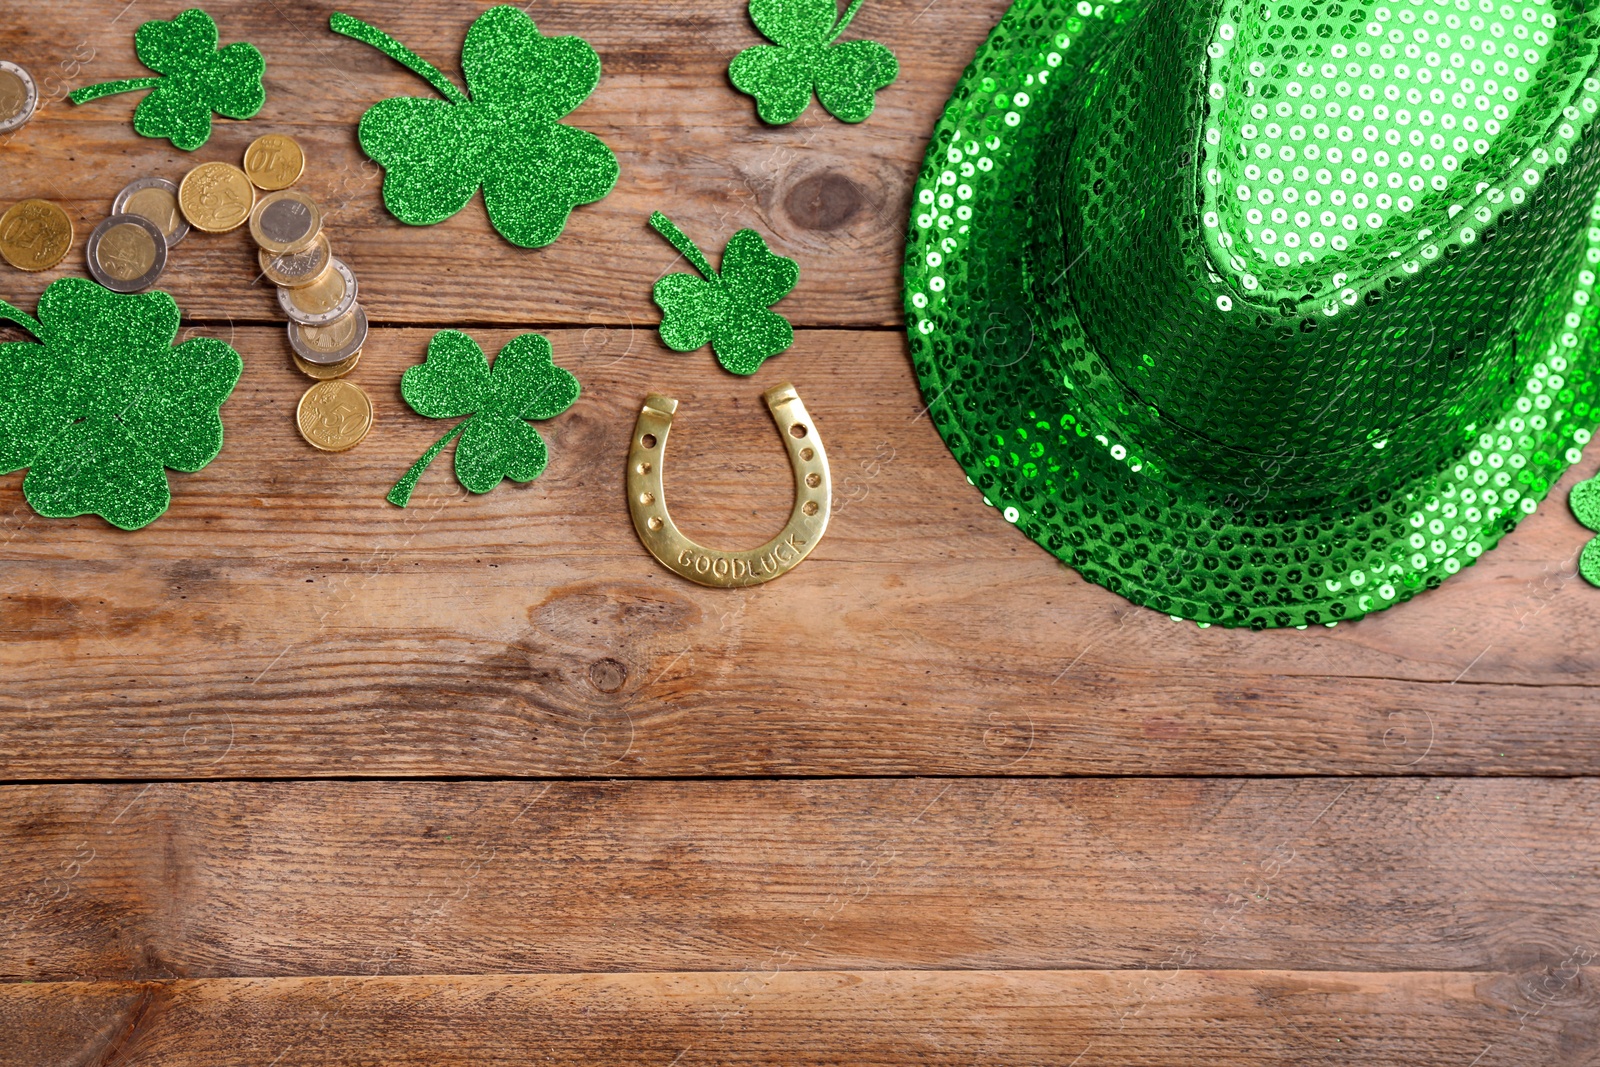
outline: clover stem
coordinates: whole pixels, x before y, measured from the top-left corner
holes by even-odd
[[[652,214],[650,221],[652,226],[664,237],[709,281],[714,283],[720,280],[717,272],[713,270],[703,254],[693,242],[661,212],[657,211]]]
[[[107,82],[81,88],[71,93],[69,98],[73,104],[78,105],[108,96],[128,92],[155,88],[161,81],[160,76],[148,77]]]
[[[336,11],[330,18],[330,28],[336,32],[369,45],[423,78],[450,102],[457,104],[470,103],[470,98],[446,78],[439,70],[391,36],[356,18]]]
[[[0,299],[0,320],[7,320],[16,324],[41,341],[40,332],[42,328],[38,321],[24,312]]]
[[[864,0],[855,0],[848,9],[835,27],[830,38],[830,44],[837,40],[844,33],[863,4]]]
[[[418,481],[422,475],[449,442],[464,430],[471,418],[464,420],[428,449],[390,491],[386,498],[390,503],[402,508],[406,507]]]

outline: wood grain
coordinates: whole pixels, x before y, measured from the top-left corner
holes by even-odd
[[[398,375],[426,351],[427,330],[380,330],[354,378],[376,398],[379,426],[358,450],[332,457],[311,452],[294,431],[291,412],[307,381],[290,369],[281,328],[216,329],[244,353],[247,372],[225,410],[225,451],[204,473],[173,476],[174,506],[160,522],[131,535],[96,520],[43,521],[21,501],[21,474],[0,477],[0,657],[8,683],[0,689],[0,773],[13,779],[377,775],[1592,773],[1600,766],[1600,602],[1574,574],[1574,557],[1588,536],[1560,504],[1547,505],[1496,550],[1439,590],[1387,614],[1330,629],[1249,634],[1174,622],[1085,583],[1010,528],[966,481],[922,411],[900,339],[877,333],[814,330],[750,381],[710,373],[710,354],[671,354],[647,331],[551,330],[558,360],[578,373],[586,392],[571,412],[544,425],[553,461],[539,481],[472,498],[454,483],[447,452],[424,478],[411,509],[391,508],[382,495],[444,429],[409,412],[398,395]],[[832,456],[838,514],[813,558],[778,583],[739,593],[701,589],[666,572],[637,543],[622,497],[622,467],[637,406],[654,389],[683,401],[666,469],[672,509],[690,535],[710,544],[756,545],[783,525],[793,484],[759,391],[788,378],[798,384]],[[480,329],[474,334],[493,353],[515,333]]]
[[[1404,1063],[1414,1067],[1576,1067],[1594,1062],[1597,970],[1570,966],[1545,974],[1234,972],[1119,973],[1087,971],[704,974],[297,979],[0,985],[0,1028],[21,1037],[0,1047],[3,1065],[135,1063],[152,1067],[288,1066],[335,1063],[403,1065],[560,1063],[609,1067],[723,1065],[984,1065],[1026,1067],[1189,1067],[1202,1063],[1319,1067],[1357,1063]]]
[[[539,0],[527,8],[546,34],[582,34],[601,55],[604,73],[600,88],[568,121],[600,135],[618,156],[623,176],[609,198],[574,213],[565,237],[543,251],[518,250],[488,228],[480,196],[454,219],[434,227],[407,228],[382,209],[380,168],[360,154],[354,131],[364,110],[387,96],[435,96],[425,83],[376,51],[328,30],[329,5],[299,0],[217,7],[223,39],[254,42],[268,59],[267,105],[253,121],[217,122],[211,142],[191,155],[134,134],[130,122],[137,94],[75,107],[61,98],[77,85],[146,74],[133,55],[131,32],[144,19],[172,17],[187,1],[145,2],[113,25],[103,4],[45,4],[0,28],[0,53],[27,60],[49,101],[30,125],[0,143],[0,203],[37,194],[63,203],[85,239],[125,183],[150,174],[178,179],[200,160],[238,160],[249,141],[267,131],[288,132],[303,142],[311,161],[301,187],[325,205],[331,242],[361,279],[364,304],[375,321],[386,323],[655,323],[651,287],[660,274],[686,265],[646,224],[652,210],[663,209],[714,257],[739,228],[755,227],[802,267],[802,282],[781,310],[799,324],[863,325],[900,323],[900,276],[911,189],[928,137],[960,71],[1007,5],[998,1],[927,4],[927,0],[874,0],[852,24],[851,34],[882,40],[898,53],[903,73],[867,124],[849,127],[814,108],[791,127],[765,128],[727,78],[727,64],[742,49],[762,42],[740,3],[557,3]],[[247,234],[195,235],[177,248],[164,282],[191,318],[271,322],[279,317],[268,291],[248,284],[257,273]],[[384,28],[460,82],[458,58],[466,28],[485,4],[430,0],[395,5],[366,0],[338,8]],[[49,280],[85,269],[76,251],[56,271],[29,277],[7,272],[2,296],[31,302]]]
[[[528,8],[546,34],[583,34],[603,56],[602,86],[569,120],[604,137],[623,165],[614,194],[574,213],[564,239],[538,252],[514,249],[488,228],[480,199],[439,227],[407,228],[389,217],[353,130],[376,100],[430,91],[387,58],[327,30],[329,3],[212,1],[224,41],[251,40],[268,56],[268,106],[190,156],[132,134],[133,95],[73,108],[61,99],[75,86],[138,74],[131,31],[190,0],[78,1],[0,20],[0,55],[32,68],[47,99],[34,123],[0,142],[0,204],[37,194],[60,200],[79,225],[80,250],[43,276],[0,271],[0,297],[28,308],[52,279],[83,272],[81,243],[126,181],[239,155],[261,132],[292,132],[312,157],[307,179],[377,327],[355,378],[377,401],[378,428],[355,452],[320,456],[298,440],[291,413],[308,382],[290,369],[279,313],[241,234],[189,237],[165,277],[191,332],[224,337],[246,358],[221,457],[201,474],[173,476],[173,510],[144,532],[33,516],[16,474],[0,477],[0,783],[0,934],[0,1065],[585,1064],[1312,1065],[1483,1067],[1594,1063],[1600,801],[1600,602],[1574,574],[1584,532],[1560,502],[1600,461],[1587,459],[1503,545],[1437,591],[1363,622],[1300,632],[1205,631],[1134,607],[1060,566],[985,506],[929,426],[898,328],[905,211],[927,138],[962,67],[1006,7],[1005,0],[871,0],[851,28],[896,50],[903,73],[862,127],[812,111],[790,128],[766,129],[725,79],[730,57],[759,40],[740,0],[535,0]],[[572,411],[543,425],[553,462],[533,485],[467,495],[442,456],[403,512],[382,495],[444,429],[404,408],[397,381],[442,325],[468,327],[489,352],[538,327],[585,388]],[[622,466],[637,405],[653,390],[682,400],[666,474],[675,518],[708,544],[758,544],[784,522],[791,482],[759,392],[786,379],[798,385],[834,460],[835,522],[811,560],[776,584],[731,594],[678,581],[637,545],[622,496]],[[651,284],[683,263],[645,224],[659,207],[713,254],[744,225],[802,264],[801,286],[779,308],[800,327],[797,346],[747,381],[658,344]],[[458,79],[460,38],[487,0],[356,1],[341,8],[381,26]]]
[[[685,970],[1211,968],[1526,970],[1555,965],[1575,950],[1596,952],[1594,872],[1600,861],[1600,782],[1574,779],[929,780],[804,782],[382,783],[297,782],[5,787],[0,790],[0,853],[8,856],[0,901],[9,936],[0,948],[0,976],[28,980]]]

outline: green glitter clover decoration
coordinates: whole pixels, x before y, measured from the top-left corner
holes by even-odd
[[[365,112],[358,130],[364,153],[385,168],[384,203],[397,219],[411,225],[433,225],[455,216],[481,187],[488,215],[493,227],[512,244],[528,248],[548,246],[560,236],[573,208],[605,198],[620,176],[616,157],[597,135],[558,122],[584,102],[600,83],[600,58],[584,39],[574,36],[544,37],[523,10],[505,5],[488,9],[470,26],[460,58],[470,96],[394,38],[351,16],[335,12],[330,21],[331,29],[374,47],[428,81],[446,101],[406,97],[383,100]]]
[[[749,15],[760,32],[775,44],[752,47],[735,56],[729,68],[729,78],[738,90],[755,98],[759,115],[767,124],[784,125],[794,121],[808,108],[813,90],[826,110],[845,123],[861,123],[874,112],[877,91],[891,85],[900,73],[897,59],[887,47],[870,39],[835,44],[858,12],[864,0],[855,0],[836,24],[836,0],[749,0]]]
[[[748,228],[731,237],[723,252],[721,273],[714,271],[700,249],[659,210],[652,215],[650,222],[703,276],[703,280],[686,273],[669,274],[655,284],[654,299],[664,314],[659,330],[662,341],[675,351],[690,352],[710,343],[720,364],[733,374],[753,375],[766,359],[788,349],[793,343],[793,330],[786,318],[768,309],[788,295],[798,283],[799,269],[795,261],[772,253],[759,233]]]
[[[1589,530],[1600,533],[1600,476],[1577,484],[1569,493],[1569,505],[1576,518]],[[1590,540],[1583,550],[1579,562],[1579,574],[1592,585],[1600,586],[1600,536]]]
[[[40,516],[57,519],[95,513],[124,530],[140,529],[163,514],[171,501],[165,468],[192,473],[205,467],[219,453],[224,438],[220,410],[242,374],[242,360],[230,346],[214,338],[194,338],[174,347],[180,323],[179,308],[170,294],[158,291],[134,295],[115,294],[84,278],[63,278],[52,283],[39,298],[36,319],[0,300],[0,317],[20,325],[38,340],[0,344],[0,473],[29,468],[22,487],[27,501]]]
[[[143,64],[163,76],[114,81],[81,88],[68,97],[76,106],[110,95],[146,89],[152,90],[135,110],[133,124],[137,133],[148,138],[167,138],[179,150],[192,151],[206,144],[212,132],[212,112],[241,121],[255,116],[265,103],[265,59],[254,45],[237,42],[219,50],[219,30],[210,16],[200,9],[188,9],[169,21],[146,21],[135,34],[136,53]]]
[[[460,435],[455,452],[454,470],[461,485],[474,494],[489,493],[505,478],[524,483],[536,479],[546,468],[548,456],[543,438],[527,420],[550,419],[569,409],[581,393],[577,377],[553,363],[551,345],[543,335],[528,333],[511,340],[495,358],[492,368],[483,350],[468,334],[448,329],[433,336],[424,362],[408,368],[402,376],[401,396],[419,414],[430,419],[465,418],[425,452],[386,497],[394,505],[405,508],[421,475],[450,441]]]

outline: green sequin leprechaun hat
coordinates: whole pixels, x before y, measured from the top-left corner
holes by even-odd
[[[1591,436],[1600,348],[1593,297],[1600,263],[1600,138],[1596,131],[1600,10],[1593,0],[1307,0],[1287,4],[1219,0],[1018,0],[975,56],[936,128],[913,201],[905,276],[911,352],[932,420],[988,504],[1085,577],[1145,606],[1204,623],[1263,628],[1353,620],[1434,587],[1492,546],[1535,506]]]

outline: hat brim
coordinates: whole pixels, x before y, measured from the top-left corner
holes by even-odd
[[[987,503],[1087,579],[1143,606],[1201,623],[1259,628],[1337,623],[1402,603],[1469,565],[1534,510],[1591,437],[1599,331],[1589,312],[1600,256],[1600,220],[1588,228],[1535,324],[1518,337],[1521,351],[1541,354],[1527,377],[1508,386],[1492,420],[1471,428],[1454,460],[1407,482],[1376,487],[1356,501],[1275,511],[1246,492],[1162,477],[1163,457],[1140,454],[1138,442],[1117,440],[1109,422],[1081,404],[1054,359],[1062,332],[1076,329],[1070,302],[1035,292],[1025,246],[1039,227],[1030,194],[1051,162],[1051,115],[1072,104],[1073,79],[1120,34],[1132,32],[1148,0],[1093,5],[1052,0],[1019,0],[999,23],[966,70],[935,129],[913,199],[905,272],[911,355],[932,421]]]

